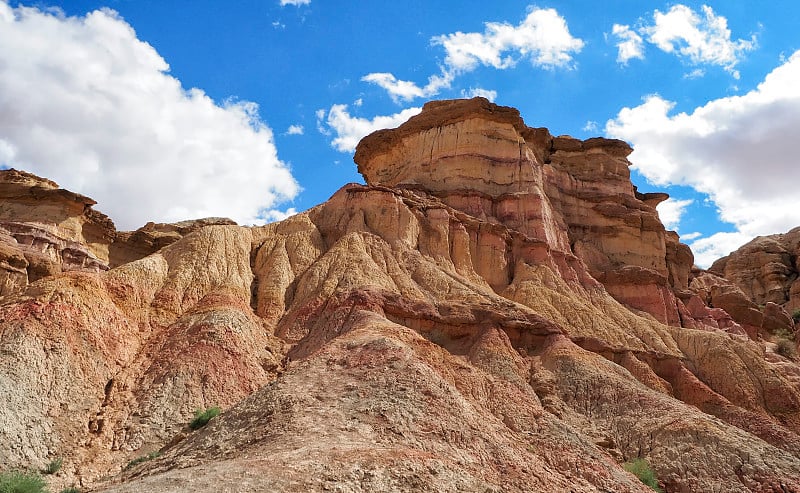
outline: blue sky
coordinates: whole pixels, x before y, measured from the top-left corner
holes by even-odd
[[[705,265],[756,235],[782,232],[800,224],[800,200],[791,185],[800,181],[793,143],[800,137],[800,39],[800,1],[655,2],[609,1],[496,2],[488,8],[484,1],[333,2],[321,0],[181,1],[112,0],[0,2],[0,165],[27,169],[96,199],[121,229],[134,229],[149,220],[172,221],[201,216],[229,216],[244,224],[274,220],[321,203],[346,182],[361,181],[351,157],[355,141],[373,129],[400,124],[429,100],[480,95],[519,109],[527,124],[582,138],[605,134],[632,142],[633,180],[642,191],[668,191],[673,198],[659,209],[663,220],[693,247],[699,264]]]

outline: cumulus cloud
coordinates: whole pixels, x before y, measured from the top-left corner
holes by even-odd
[[[634,31],[627,25],[614,24],[612,28],[612,33],[618,40],[617,45],[618,51],[617,62],[624,65],[631,59],[644,59],[644,42],[641,36]]]
[[[459,75],[473,71],[481,65],[498,69],[515,67],[520,60],[527,59],[535,66],[548,69],[572,66],[573,54],[580,52],[585,42],[570,35],[566,21],[555,9],[532,8],[524,20],[515,26],[505,22],[486,22],[484,32],[458,32],[436,36],[431,39],[431,44],[445,49],[445,58],[440,74],[432,75],[424,86],[419,86],[415,82],[397,79],[392,73],[372,73],[362,77],[363,81],[375,84],[386,90],[395,101],[403,100],[408,101],[421,97],[430,97],[451,86],[454,79]]]
[[[678,230],[681,218],[685,212],[686,208],[695,201],[691,199],[680,200],[672,198],[670,198],[657,205],[657,211],[664,226],[667,230]]]
[[[286,135],[303,135],[304,133],[304,127],[301,125],[290,125],[286,131]]]
[[[422,87],[411,81],[400,80],[390,73],[371,73],[361,78],[362,81],[374,84],[386,90],[394,102],[409,101],[421,97],[429,97],[437,94],[442,90],[450,87],[455,76],[453,73],[445,72],[440,75],[434,75],[428,78],[428,83]]]
[[[698,265],[706,265],[713,259],[726,254],[755,236],[784,232],[800,224],[797,213],[800,208],[800,198],[792,184],[800,182],[800,167],[797,163],[795,146],[800,134],[800,55],[799,50],[774,70],[753,90],[746,94],[713,100],[689,113],[672,114],[675,104],[657,95],[648,96],[641,105],[633,108],[623,108],[614,119],[606,123],[606,135],[630,141],[635,149],[630,158],[635,168],[655,185],[688,185],[709,196],[719,209],[721,219],[736,226],[736,232],[720,233],[692,242]]]
[[[297,195],[299,187],[286,165],[278,159],[271,130],[260,120],[256,103],[231,100],[218,105],[199,89],[185,90],[177,79],[169,75],[167,62],[148,44],[137,39],[134,30],[112,10],[98,10],[81,17],[66,17],[62,12],[24,7],[13,8],[0,1],[0,165],[21,168],[52,179],[64,187],[90,196],[99,202],[98,208],[112,217],[120,228],[135,228],[149,221],[172,221],[207,216],[228,216],[242,223],[262,223],[276,205]]]
[[[480,97],[484,97],[490,101],[494,102],[497,96],[497,91],[493,90],[489,90],[481,88],[469,88],[469,89],[461,91],[461,96],[467,98]]]
[[[361,139],[367,135],[377,130],[396,127],[422,111],[420,107],[409,108],[393,115],[377,116],[371,119],[353,116],[349,113],[347,104],[335,104],[328,111],[318,110],[317,115],[319,128],[325,133],[335,135],[331,143],[334,148],[341,152],[353,152]]]
[[[648,41],[667,53],[674,53],[696,65],[705,64],[721,66],[737,79],[739,75],[735,68],[746,52],[755,48],[756,42],[755,35],[748,40],[742,39],[732,40],[726,17],[715,14],[710,6],[702,6],[702,16],[686,5],[678,4],[673,6],[665,13],[655,10],[653,16],[653,24],[642,28],[641,33],[647,36]]]
[[[309,5],[311,2],[311,0],[280,0],[280,6],[288,6],[286,5],[298,6]]]
[[[513,26],[507,23],[488,22],[484,33],[465,33],[459,32],[433,37],[432,44],[443,46],[446,52],[445,65],[462,73],[470,71],[481,65],[502,69],[515,66],[520,59],[528,58],[534,66],[551,68],[569,66],[572,61],[572,54],[580,51],[584,44],[582,40],[572,37],[568,29],[565,19],[559,15],[555,9],[547,9],[533,8],[519,25]]]

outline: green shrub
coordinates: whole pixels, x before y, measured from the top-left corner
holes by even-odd
[[[46,484],[43,478],[38,474],[34,472],[26,472],[13,471],[0,474],[0,493],[46,493]]]
[[[139,464],[147,461],[152,460],[160,456],[161,452],[155,451],[148,454],[134,459],[128,462],[124,469],[125,470],[129,469]]]
[[[200,409],[195,409],[194,419],[190,420],[189,427],[193,430],[199,429],[204,426],[213,418],[219,415],[221,411],[219,407],[212,407],[204,411]]]
[[[48,464],[42,471],[43,474],[50,474],[48,475],[54,474],[60,470],[62,466],[63,462],[63,458],[58,458],[49,462]]]
[[[632,461],[626,462],[623,466],[624,469],[638,477],[640,481],[655,491],[662,493],[654,472],[648,462],[642,458],[637,458]]]
[[[795,309],[792,314],[792,318],[795,323],[800,322],[800,309]]]

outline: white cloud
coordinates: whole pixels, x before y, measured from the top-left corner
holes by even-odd
[[[634,31],[627,25],[614,24],[612,28],[612,34],[620,40],[616,45],[618,50],[617,62],[621,64],[626,65],[629,60],[634,59],[644,59],[644,43],[642,37]]]
[[[268,211],[265,215],[265,219],[269,222],[274,222],[281,221],[289,217],[297,214],[297,210],[294,208],[289,208],[284,211],[276,210],[272,210]]]
[[[705,76],[705,70],[700,68],[697,68],[683,75],[684,80],[685,79],[694,79],[701,78]]]
[[[462,90],[461,93],[462,97],[468,98],[479,97],[483,97],[487,99],[492,102],[494,102],[497,96],[497,91],[493,90],[489,90],[481,88],[470,88],[467,90]]]
[[[304,127],[301,125],[290,125],[286,131],[286,135],[303,135],[304,133]]]
[[[386,90],[395,101],[402,99],[409,100],[426,95],[426,91],[415,84],[415,82],[399,80],[391,73],[371,73],[361,78],[362,81],[374,84]]]
[[[311,2],[311,0],[280,0],[280,6],[288,6],[286,5],[298,6],[309,5]]]
[[[680,234],[680,237],[682,241],[689,241],[694,240],[703,236],[703,234],[699,232],[691,232],[693,233]]]
[[[740,39],[733,41],[725,17],[716,15],[711,7],[702,6],[702,17],[692,9],[682,4],[673,5],[666,14],[655,9],[653,16],[654,25],[644,27],[639,31],[646,36],[648,41],[667,53],[674,53],[689,60],[692,64],[708,64],[721,66],[735,77],[740,77],[735,67],[746,52],[755,48],[756,39],[753,35],[750,40]]]
[[[331,145],[340,152],[353,152],[361,139],[367,135],[377,130],[396,127],[403,123],[416,114],[420,113],[421,107],[409,108],[393,115],[377,116],[371,119],[353,116],[349,114],[347,105],[341,104],[334,104],[327,113],[323,110],[317,111],[318,127],[327,132],[333,131],[335,135]]]
[[[361,79],[379,86],[386,90],[395,101],[402,100],[409,101],[419,97],[430,97],[450,87],[456,76],[475,70],[479,65],[503,69],[514,67],[522,59],[528,59],[534,66],[549,69],[560,67],[571,67],[573,54],[580,52],[584,44],[582,40],[571,36],[564,18],[559,15],[555,9],[532,8],[522,22],[516,26],[503,22],[487,22],[483,33],[475,32],[468,33],[458,32],[433,37],[430,42],[445,49],[445,61],[440,74],[430,76],[425,86],[420,87],[416,83],[398,79],[391,73],[371,73]]]
[[[596,121],[588,120],[582,129],[583,131],[588,132],[594,133],[598,132],[599,128],[598,129],[598,124]]]
[[[695,201],[691,199],[679,200],[672,198],[670,198],[657,205],[657,211],[664,226],[667,230],[673,230],[677,231],[680,223],[681,218],[685,212],[686,208]]]
[[[97,208],[110,215],[120,228],[136,228],[149,220],[166,222],[206,216],[228,216],[241,223],[260,223],[275,205],[296,195],[299,189],[286,164],[278,159],[272,131],[260,120],[256,103],[231,100],[219,105],[198,89],[184,90],[179,80],[169,75],[167,62],[148,44],[137,39],[134,30],[112,10],[95,11],[83,17],[66,17],[63,13],[24,7],[13,8],[0,1],[0,157],[5,165],[18,167],[55,180],[64,187],[90,196],[99,202]]]
[[[754,236],[739,232],[720,232],[704,238],[688,243],[694,255],[694,260],[695,264],[703,268],[707,268],[716,260],[729,254],[754,238]]]
[[[433,44],[443,46],[446,52],[445,65],[459,72],[467,72],[475,69],[478,65],[491,66],[498,69],[503,69],[515,66],[519,59],[528,58],[534,66],[550,68],[570,66],[572,59],[572,53],[578,53],[582,48],[585,42],[571,36],[564,18],[559,15],[555,9],[545,9],[533,8],[519,25],[513,26],[507,23],[487,22],[484,33],[465,33],[459,32],[433,37]]]
[[[392,73],[371,73],[361,78],[362,81],[374,84],[386,90],[395,103],[401,100],[408,101],[421,97],[429,97],[437,94],[443,89],[450,87],[455,76],[452,72],[443,72],[442,75],[434,75],[428,78],[428,83],[423,87],[419,87],[414,82],[397,79]]]
[[[670,114],[675,104],[655,95],[648,96],[642,104],[633,108],[623,108],[614,119],[606,123],[606,135],[624,139],[633,144],[634,150],[630,157],[634,167],[650,181],[659,185],[677,184],[690,186],[709,196],[719,209],[721,219],[736,226],[736,232],[717,234],[692,243],[697,258],[723,255],[755,236],[784,232],[800,224],[800,196],[793,184],[800,183],[800,169],[796,156],[796,143],[800,136],[800,50],[770,73],[758,87],[746,94],[713,100],[689,113]]]

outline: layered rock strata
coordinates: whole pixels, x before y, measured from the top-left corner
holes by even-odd
[[[765,305],[772,303],[780,306],[790,313],[800,308],[800,265],[797,260],[800,255],[800,226],[786,233],[756,238],[729,255],[717,261],[709,268],[710,272],[730,280],[752,301],[757,305]]]
[[[731,334],[701,317],[708,308],[697,295],[698,330],[684,327],[677,293],[689,287],[685,250],[660,226],[653,206],[660,196],[638,195],[626,179],[628,147],[617,141],[577,141],[526,127],[516,112],[481,99],[432,103],[402,127],[365,138],[355,156],[368,185],[346,185],[326,203],[278,223],[255,228],[216,224],[195,230],[150,255],[103,272],[68,272],[38,280],[21,293],[0,299],[0,444],[7,452],[0,467],[41,467],[54,457],[65,457],[65,467],[54,482],[80,482],[106,492],[251,490],[256,491],[650,491],[620,464],[637,456],[649,460],[667,491],[800,491],[800,366],[779,354],[766,354],[763,343]],[[220,405],[226,411],[198,432],[185,427],[194,409]],[[119,472],[127,461],[158,450],[161,455],[100,482],[102,476]],[[623,288],[641,281],[646,300]]]
[[[659,220],[655,207],[667,194],[639,194],[631,183],[627,158],[632,149],[623,141],[598,138],[582,141],[567,136],[553,137],[546,128],[527,128],[516,109],[496,106],[481,97],[471,100],[428,103],[422,113],[397,129],[378,131],[359,143],[354,159],[368,184],[424,190],[440,198],[448,205],[487,222],[501,224],[545,243],[553,250],[578,257],[611,295],[632,308],[649,313],[659,321],[671,325],[681,325],[679,303],[672,291],[687,291],[689,271],[693,262],[691,251],[679,242],[676,234],[666,232]]]
[[[65,271],[87,271],[96,272],[108,269],[108,247],[114,239],[115,229],[111,219],[91,208],[96,202],[89,198],[60,188],[53,182],[22,171],[12,169],[0,171],[0,266],[0,296],[21,290],[30,282]]]
[[[176,241],[189,233],[210,225],[237,224],[228,218],[209,218],[185,221],[173,224],[149,223],[133,232],[117,231],[112,221],[105,215],[93,209],[96,202],[88,197],[60,188],[55,182],[23,171],[11,169],[0,171],[0,296],[22,291],[29,282],[68,271],[99,272],[145,257]]]

